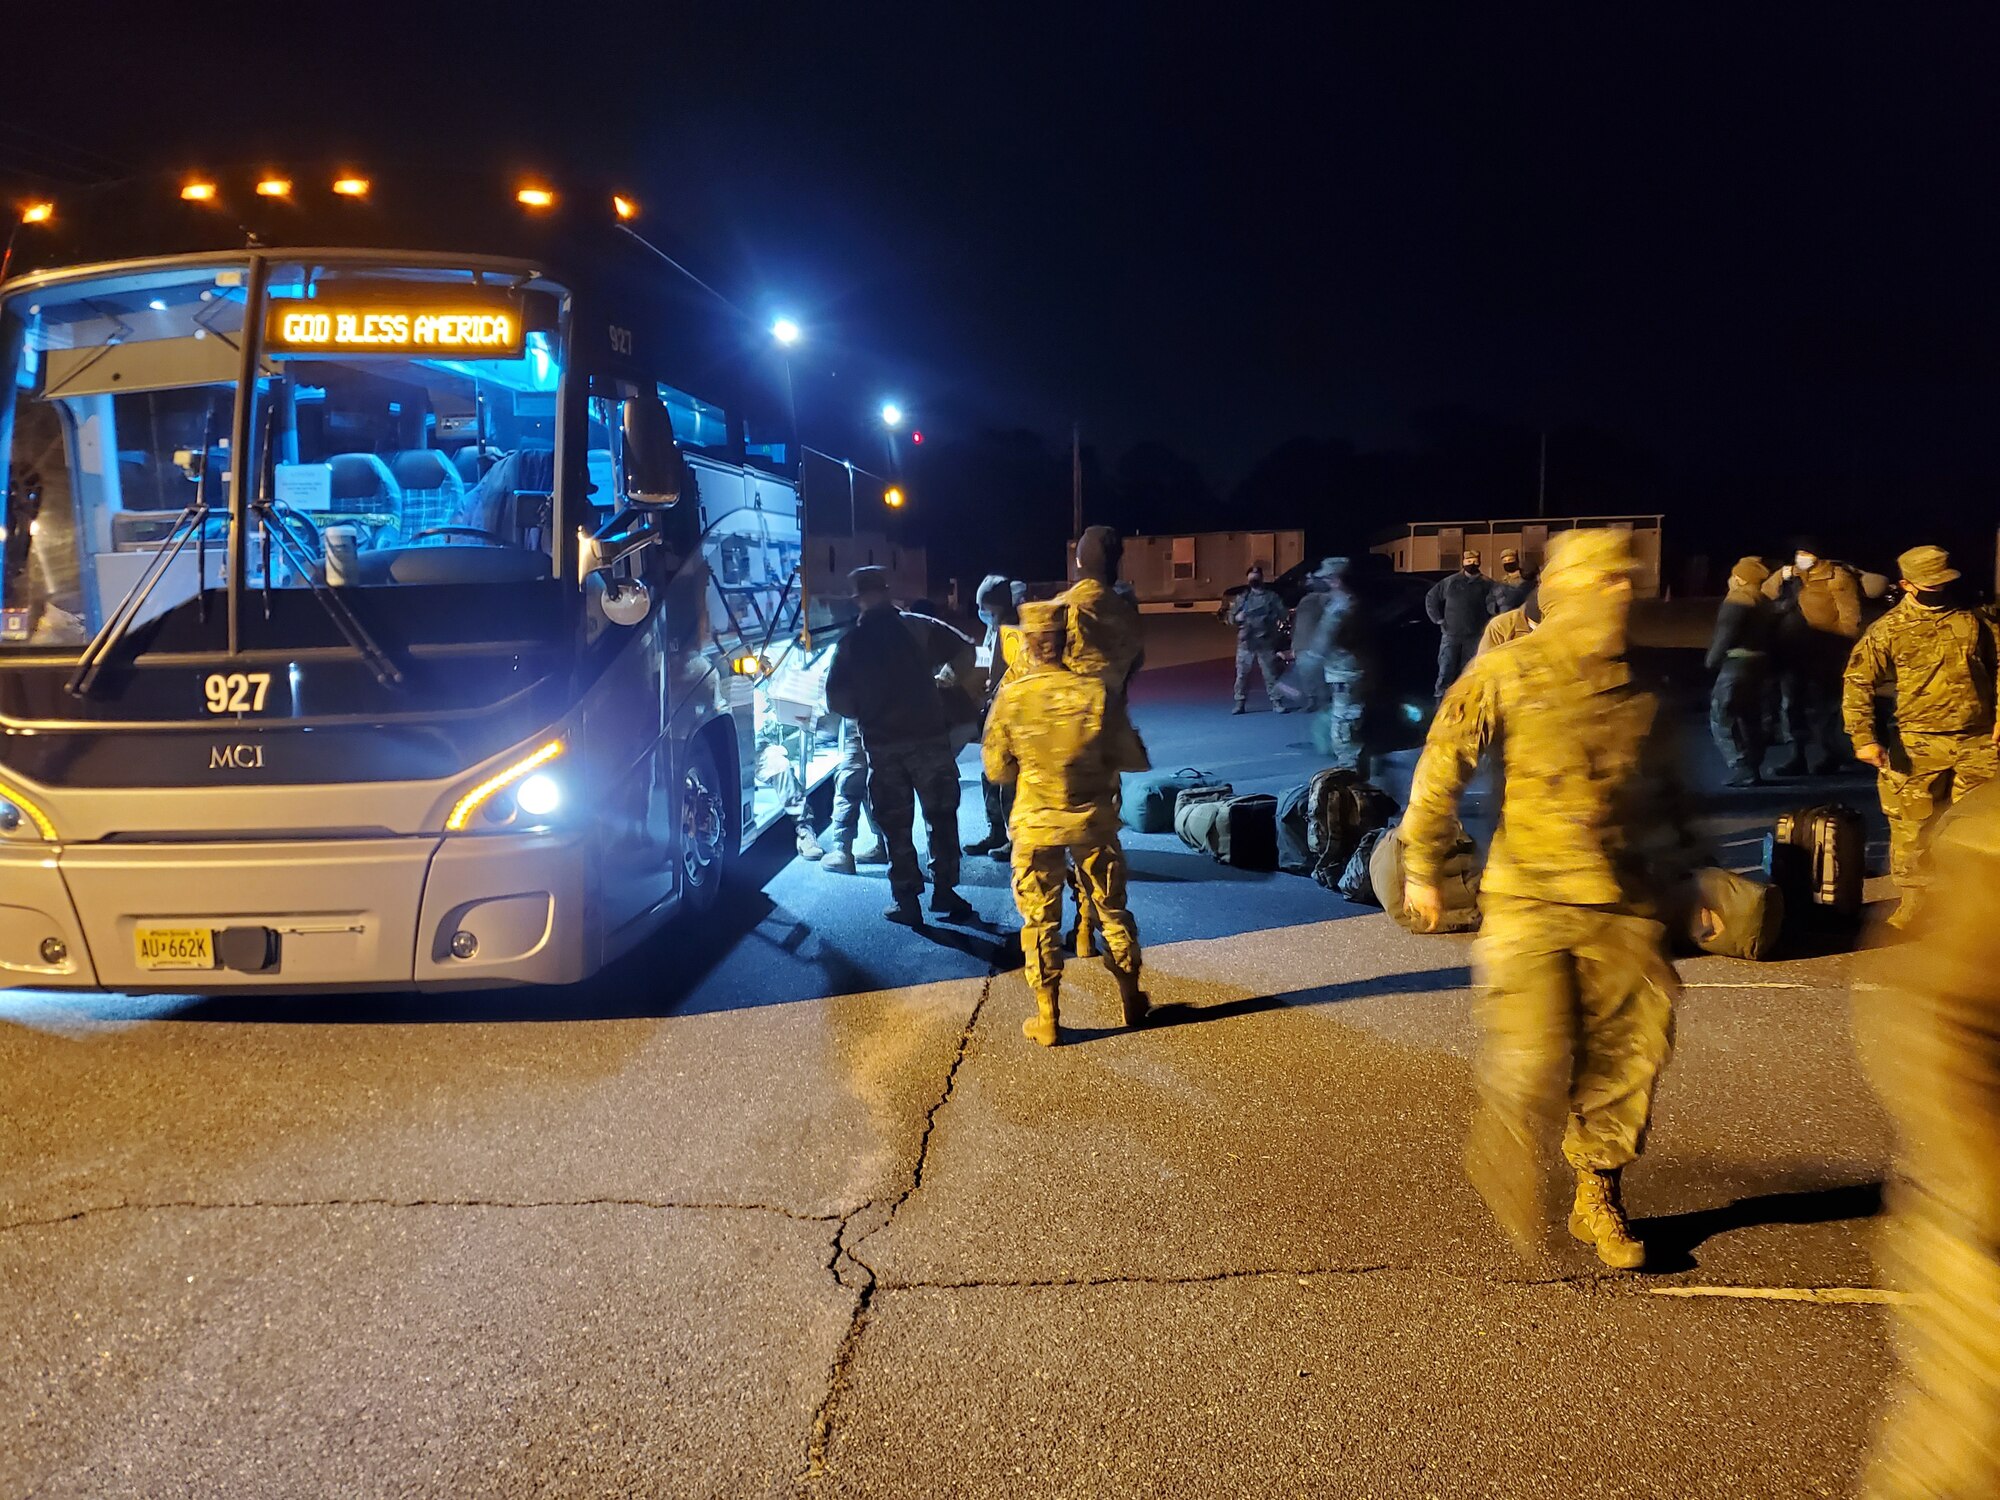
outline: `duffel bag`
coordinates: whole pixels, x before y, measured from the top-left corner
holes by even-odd
[[[1187,846],[1224,863],[1229,862],[1230,847],[1229,836],[1228,797],[1188,799],[1177,806],[1174,823],[1176,833]]]
[[[1249,870],[1272,871],[1278,868],[1277,821],[1277,798],[1268,794],[1246,794],[1229,798],[1225,803],[1226,853],[1221,856],[1226,864]]]
[[[1689,941],[1702,952],[1757,961],[1772,959],[1778,951],[1786,907],[1785,892],[1775,885],[1719,868],[1705,868],[1695,872],[1689,897],[1685,931]]]
[[[1472,931],[1480,925],[1478,898],[1480,875],[1474,864],[1475,847],[1461,828],[1437,883],[1442,899],[1443,916],[1439,926],[1425,931],[1436,933],[1454,933]],[[1401,840],[1393,833],[1377,842],[1370,864],[1370,873],[1376,899],[1398,924],[1409,930],[1418,932],[1404,904],[1405,872]]]
[[[1177,794],[1184,789],[1218,785],[1218,778],[1188,766],[1176,771],[1156,771],[1125,773],[1122,778],[1121,823],[1136,832],[1156,833],[1173,831]]]
[[[1276,816],[1277,868],[1288,873],[1310,875],[1316,863],[1308,842],[1309,819],[1307,813],[1308,784],[1299,784],[1278,794]]]

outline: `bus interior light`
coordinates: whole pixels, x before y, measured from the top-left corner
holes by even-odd
[[[551,740],[516,762],[504,768],[472,788],[457,801],[446,820],[446,831],[463,832],[474,814],[494,796],[519,782],[564,753],[565,746],[563,740]]]

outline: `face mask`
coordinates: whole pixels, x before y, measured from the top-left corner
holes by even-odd
[[[1479,565],[1475,563],[1462,564],[1462,571],[1469,575],[1475,574],[1479,572]]]
[[[1807,572],[1816,565],[1817,559],[1813,554],[1802,552],[1795,555],[1794,565],[1797,572]]]

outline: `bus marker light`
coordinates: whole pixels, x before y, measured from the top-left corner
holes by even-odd
[[[56,937],[50,937],[43,940],[39,946],[40,955],[45,964],[52,966],[62,966],[68,959],[68,950],[65,942]]]
[[[475,813],[496,794],[526,777],[540,767],[564,753],[565,746],[562,740],[553,740],[544,744],[528,755],[480,783],[458,800],[446,820],[446,831],[460,832],[464,830]]]

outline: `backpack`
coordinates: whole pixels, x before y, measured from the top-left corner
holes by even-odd
[[[1315,774],[1307,785],[1307,845],[1315,860],[1313,878],[1333,890],[1364,833],[1390,825],[1400,811],[1393,799],[1351,770],[1330,767]]]
[[[1226,864],[1249,870],[1273,871],[1278,868],[1277,826],[1276,822],[1277,798],[1268,794],[1247,794],[1230,798],[1225,803],[1226,851],[1220,856]]]
[[[1689,897],[1685,929],[1688,940],[1702,952],[1758,961],[1776,956],[1786,910],[1785,893],[1780,887],[1719,868],[1705,868],[1694,873]]]
[[[1176,806],[1174,825],[1176,833],[1189,848],[1202,852],[1223,863],[1228,863],[1230,852],[1228,810],[1229,794],[1185,797]]]
[[[1847,929],[1859,924],[1863,902],[1865,832],[1861,814],[1844,804],[1834,803],[1808,807],[1780,815],[1764,841],[1764,878],[1781,892],[1785,908],[1795,924]]]
[[[1278,794],[1276,813],[1277,868],[1288,873],[1310,875],[1316,862],[1309,846],[1309,819],[1307,811],[1308,784],[1299,784]]]
[[[1126,773],[1122,779],[1121,823],[1134,831],[1148,833],[1170,832],[1175,830],[1176,796],[1184,789],[1218,785],[1216,777],[1188,766],[1177,771]]]
[[[1439,871],[1438,886],[1442,898],[1443,916],[1438,928],[1428,930],[1435,933],[1456,933],[1472,931],[1480,925],[1478,898],[1480,875],[1476,865],[1476,847],[1460,827],[1452,850]],[[1377,900],[1401,927],[1418,932],[1404,905],[1405,872],[1401,840],[1392,834],[1377,841],[1370,862],[1370,875]]]

